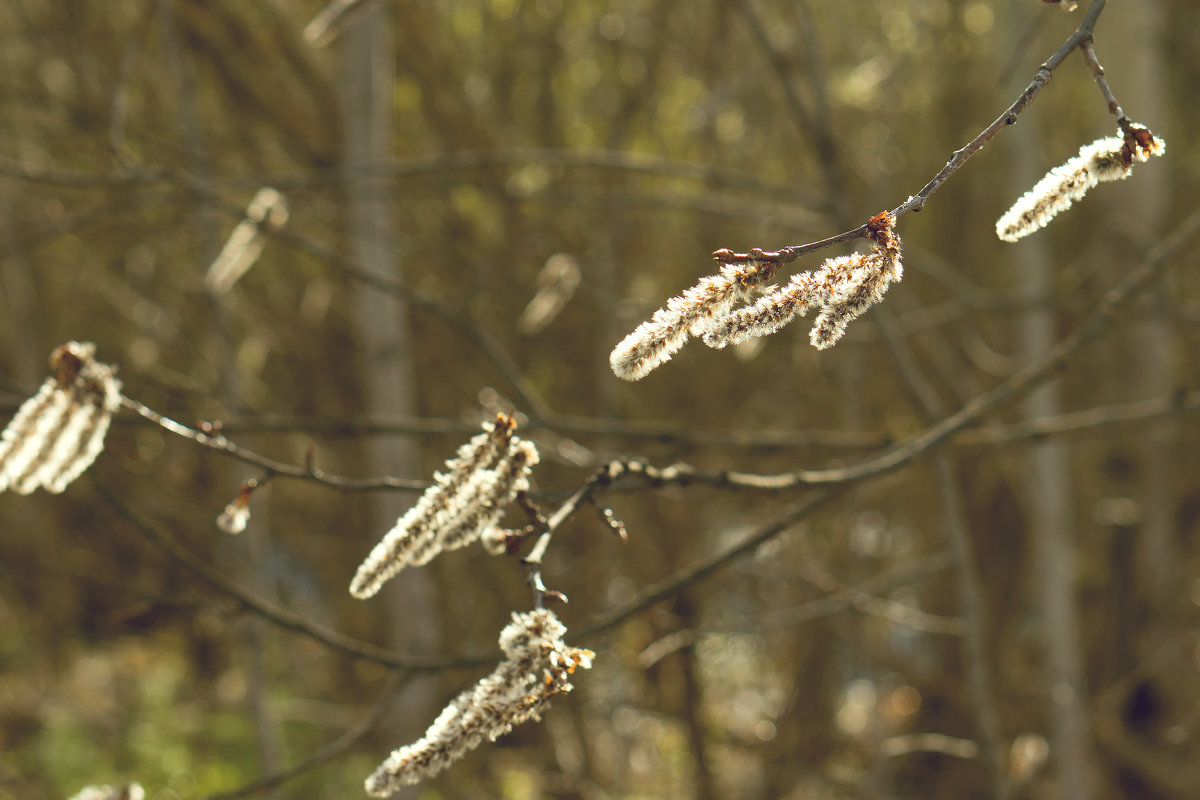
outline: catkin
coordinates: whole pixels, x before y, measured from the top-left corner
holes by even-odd
[[[1063,164],[1053,168],[1001,216],[996,223],[996,235],[1003,241],[1014,242],[1044,227],[1056,216],[1069,208],[1100,183],[1121,180],[1129,176],[1134,162],[1145,162],[1151,155],[1163,155],[1166,143],[1143,126],[1130,123],[1128,135],[1102,138],[1081,147],[1078,154]]]
[[[39,487],[53,493],[60,493],[92,464],[102,450],[112,416],[120,405],[120,382],[115,377],[116,368],[95,361],[95,344],[72,341],[56,349],[50,359],[56,375],[46,379],[36,394],[23,403],[16,415],[0,436],[0,492],[8,489],[27,495]]]
[[[686,342],[690,335],[702,336],[711,326],[727,315],[734,305],[770,275],[756,262],[724,265],[719,274],[706,277],[679,296],[672,298],[647,321],[641,324],[615,347],[610,356],[610,366],[617,377],[631,381],[639,380],[670,359]]]
[[[407,566],[423,565],[445,550],[460,548],[478,539],[486,529],[490,528],[519,491],[527,488],[530,471],[539,459],[535,445],[513,435],[514,422],[511,417],[500,414],[495,422],[485,425],[485,430],[460,447],[456,457],[446,462],[446,473],[435,473],[433,483],[411,509],[399,518],[393,527],[373,549],[359,568],[350,586],[350,594],[362,599],[374,596],[385,582]]]
[[[570,678],[575,670],[591,668],[594,652],[567,646],[563,640],[566,628],[551,610],[541,609],[525,613],[514,613],[511,621],[502,631],[498,642],[506,658],[474,687],[461,693],[448,704],[417,742],[395,750],[365,782],[367,794],[385,798],[401,788],[437,774],[486,740],[493,741],[522,722],[539,719],[553,697],[573,690]]]

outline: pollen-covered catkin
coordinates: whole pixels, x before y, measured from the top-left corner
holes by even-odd
[[[686,342],[690,335],[703,335],[709,326],[729,313],[733,306],[769,276],[769,271],[756,261],[724,265],[718,275],[708,276],[679,296],[672,298],[647,321],[641,324],[615,347],[610,356],[610,366],[616,376],[629,381],[639,380],[671,358]]]
[[[506,457],[491,470],[480,470],[472,488],[473,492],[463,503],[464,511],[459,517],[442,527],[437,535],[438,551],[458,549],[476,541],[487,530],[493,527],[505,507],[514,500],[518,492],[528,489],[529,485],[528,478],[532,468],[539,460],[537,449],[531,442],[514,437]]]
[[[0,436],[0,491],[8,489],[27,495],[39,487],[58,494],[92,464],[102,450],[112,416],[120,405],[120,382],[115,377],[115,367],[94,361],[95,344],[72,341],[56,349],[50,358],[55,375],[46,379],[39,391],[25,402]]]
[[[500,513],[519,491],[527,487],[529,472],[539,458],[534,445],[513,435],[515,423],[511,417],[502,414],[458,450],[457,457],[446,462],[447,472],[435,474],[433,483],[411,509],[399,518],[393,527],[374,548],[359,568],[350,586],[350,593],[363,600],[377,593],[384,583],[405,567],[425,564],[444,550],[465,546],[474,540],[497,519]]]
[[[841,338],[849,322],[861,315],[872,305],[880,301],[888,287],[902,278],[900,238],[894,233],[894,219],[888,212],[882,212],[869,220],[867,236],[875,243],[871,251],[826,259],[817,271],[794,274],[787,284],[768,292],[756,302],[713,322],[704,334],[705,344],[718,349],[740,343],[750,338],[772,334],[796,318],[815,308],[821,309],[810,334],[810,342],[819,349],[828,348]]]
[[[822,287],[813,272],[803,272],[792,276],[787,283],[765,294],[754,303],[731,313],[713,322],[702,336],[705,344],[716,349],[739,344],[749,339],[773,334],[799,316],[803,316],[813,307],[822,303]]]
[[[1023,195],[996,223],[997,236],[1004,241],[1014,242],[1045,226],[1058,214],[1068,209],[1098,183],[1122,180],[1130,175],[1134,161],[1144,162],[1152,155],[1162,155],[1165,151],[1165,142],[1143,126],[1129,123],[1129,134],[1103,138],[1081,147],[1079,153],[1062,165],[1054,167],[1030,190]]]
[[[894,220],[889,216],[873,218],[869,225],[873,226],[869,235],[875,242],[875,247],[865,256],[850,257],[849,261],[838,264],[836,269],[829,269],[839,277],[832,281],[830,291],[810,333],[810,343],[818,349],[826,349],[834,345],[844,334],[849,323],[860,316],[873,305],[881,301],[888,288],[903,277],[900,240],[894,233]]]
[[[594,655],[592,651],[567,646],[563,640],[566,628],[551,610],[540,609],[524,613],[514,613],[511,621],[501,632],[499,643],[505,658],[492,673],[451,701],[417,742],[394,751],[365,782],[366,793],[378,797],[389,796],[403,786],[437,774],[486,740],[494,741],[522,722],[539,719],[553,697],[572,691],[570,679],[575,670],[590,668]]]

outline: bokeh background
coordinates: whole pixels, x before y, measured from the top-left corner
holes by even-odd
[[[812,350],[803,321],[751,346],[718,352],[694,345],[638,385],[615,380],[606,364],[610,348],[664,301],[712,270],[711,251],[802,243],[844,230],[916,193],[955,151],[1004,110],[1084,15],[1032,0],[713,0],[494,0],[371,2],[317,47],[302,33],[324,6],[307,0],[10,1],[0,6],[0,405],[5,421],[44,378],[49,351],[69,339],[94,340],[131,397],[188,425],[219,422],[229,439],[278,460],[343,476],[426,478],[495,410],[516,409],[544,457],[535,474],[538,503],[552,507],[615,456],[763,473],[851,464],[921,430],[1047,352],[1200,203],[1195,98],[1200,87],[1200,6],[1186,0],[1110,3],[1096,26],[1097,52],[1125,109],[1168,141],[1168,154],[1099,189],[1044,231],[1014,246],[996,240],[993,221],[1040,175],[1116,127],[1078,53],[1063,65],[1030,109],[901,225],[907,277],[830,352]],[[1197,363],[1200,299],[1194,243],[1046,384],[900,470],[854,485],[757,550],[580,643],[599,657],[545,719],[481,749],[410,797],[715,798],[1200,797],[1200,503]],[[362,781],[392,748],[417,739],[444,703],[490,668],[477,661],[425,672],[395,671],[272,624],[192,573],[131,523],[131,514],[251,593],[318,623],[397,652],[458,657],[489,655],[510,613],[532,604],[520,562],[468,548],[404,573],[367,603],[345,591],[357,564],[416,495],[400,491],[343,492],[308,480],[273,479],[253,496],[250,529],[231,537],[214,520],[256,468],[121,413],[95,466],[61,496],[0,494],[0,798],[64,799],[85,785],[139,780],[155,800],[199,798],[237,790],[277,799],[362,797]],[[755,531],[804,493],[635,484],[599,496],[629,528],[625,545],[586,507],[556,534],[545,563],[546,583],[571,597],[559,615],[579,635],[653,585]],[[291,217],[243,279],[222,296],[205,290],[204,274],[262,186],[285,194]],[[340,742],[333,757],[276,786],[254,785]],[[392,701],[375,726],[360,731],[382,696]]]

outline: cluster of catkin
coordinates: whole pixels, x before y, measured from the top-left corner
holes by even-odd
[[[1014,242],[1045,226],[1057,215],[1084,197],[1089,190],[1100,183],[1121,180],[1130,176],[1134,162],[1145,162],[1151,157],[1165,153],[1165,142],[1151,133],[1145,126],[1128,122],[1127,132],[1122,135],[1099,139],[1080,148],[1078,155],[1054,168],[1018,200],[996,223],[996,233],[1001,240]]]
[[[434,481],[414,506],[397,520],[395,525],[374,548],[359,568],[350,586],[350,594],[365,599],[377,593],[384,583],[406,566],[425,564],[442,551],[460,548],[480,539],[491,553],[502,553],[507,539],[506,533],[495,526],[505,506],[514,500],[518,492],[527,489],[530,471],[540,458],[533,444],[514,435],[515,422],[511,416],[500,414],[495,421],[484,425],[484,430],[458,449],[457,456],[446,462],[446,472],[434,474]]]
[[[71,341],[52,352],[50,362],[55,374],[47,378],[36,394],[23,403],[16,415],[0,436],[0,492],[9,489],[21,494],[28,494],[40,487],[52,493],[60,493],[91,464],[102,450],[112,416],[120,404],[120,383],[115,377],[115,367],[94,361],[95,344]]]
[[[671,300],[618,344],[609,357],[614,375],[629,381],[638,380],[668,360],[694,335],[716,350],[777,331],[797,317],[819,308],[810,336],[811,345],[821,350],[831,347],[844,335],[847,325],[881,299],[889,286],[902,279],[901,242],[894,230],[894,217],[885,210],[867,221],[867,237],[874,243],[870,252],[826,259],[817,271],[795,274],[786,284],[769,288],[754,302],[734,308],[774,275],[776,264],[753,259],[723,266],[719,274],[702,279],[699,284]]]
[[[144,800],[145,794],[143,787],[136,783],[114,786],[107,785],[86,787],[76,794],[69,800]]]
[[[512,621],[501,632],[499,642],[505,658],[492,672],[472,688],[461,693],[442,711],[419,741],[394,751],[365,782],[366,791],[372,796],[385,797],[407,784],[413,784],[438,773],[486,740],[493,741],[522,722],[539,719],[553,697],[571,691],[570,677],[577,668],[590,668],[595,654],[589,650],[569,647],[562,641],[567,629],[549,609],[513,614]]]

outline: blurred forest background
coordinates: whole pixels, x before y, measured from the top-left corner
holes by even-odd
[[[669,297],[713,271],[713,249],[775,248],[833,235],[903,201],[1014,100],[1083,17],[1033,0],[714,0],[490,0],[373,2],[319,48],[303,37],[320,0],[170,0],[118,3],[10,0],[0,9],[0,422],[38,387],[51,349],[72,338],[97,342],[100,361],[118,364],[126,394],[188,425],[219,421],[230,440],[280,461],[338,476],[425,479],[495,410],[515,409],[542,452],[534,496],[549,510],[613,457],[762,473],[854,464],[916,434],[1046,354],[1200,204],[1200,6],[1189,0],[1111,2],[1096,25],[1096,50],[1127,113],[1167,140],[1168,151],[1015,246],[995,239],[994,220],[1046,171],[1116,127],[1079,53],[1071,55],[1027,112],[900,225],[907,276],[829,352],[812,350],[803,320],[753,346],[718,352],[694,345],[637,385],[615,379],[606,362],[611,347]],[[814,493],[630,480],[598,495],[629,528],[625,545],[586,507],[554,536],[543,574],[567,596],[568,643],[597,650],[597,662],[546,717],[475,753],[419,790],[419,797],[602,798],[1192,798],[1200,796],[1200,386],[1200,282],[1195,245],[1175,249],[1156,280],[1034,392],[1015,397],[902,469],[847,485],[737,558],[720,556]],[[155,800],[244,795],[283,798],[362,797],[362,781],[393,748],[417,739],[445,702],[492,667],[499,628],[532,602],[521,563],[471,547],[402,574],[366,603],[346,593],[358,563],[417,495],[410,491],[341,491],[312,480],[277,478],[255,493],[249,530],[231,537],[214,520],[257,467],[175,436],[123,410],[96,465],[61,496],[0,494],[0,799],[57,800],[91,784],[139,780]],[[223,295],[205,290],[204,274],[262,186],[284,193],[291,216],[241,281]],[[352,655],[271,621],[187,568],[191,557],[273,606],[386,650],[379,658]],[[719,568],[650,604],[648,592],[706,558]],[[429,657],[426,669],[392,669],[388,652]],[[290,781],[255,783],[303,764]],[[811,270],[827,252],[790,265]]]

